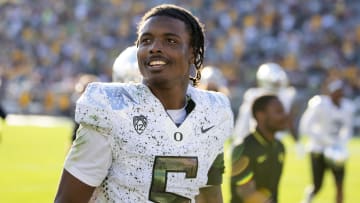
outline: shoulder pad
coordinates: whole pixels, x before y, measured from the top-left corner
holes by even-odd
[[[76,104],[75,118],[76,122],[85,125],[89,125],[99,130],[106,129],[110,128],[111,113],[109,113],[109,103],[107,100],[101,83],[90,83],[87,87],[85,91],[79,99]]]
[[[323,103],[324,103],[325,98],[323,96],[317,95],[313,97],[309,100],[308,105],[308,107],[313,108],[318,106]]]

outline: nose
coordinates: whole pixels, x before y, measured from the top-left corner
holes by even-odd
[[[150,53],[157,53],[162,51],[163,47],[161,40],[157,39],[155,39],[151,45],[150,48]]]

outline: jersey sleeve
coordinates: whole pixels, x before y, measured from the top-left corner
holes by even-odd
[[[213,185],[220,185],[222,182],[222,176],[224,172],[225,167],[224,164],[224,154],[222,153],[218,155],[212,165],[208,173],[208,180],[207,184],[208,186]]]
[[[110,142],[109,142],[111,131],[110,115],[105,94],[103,93],[100,84],[93,83],[88,85],[86,90],[77,102],[75,116],[76,122],[80,124],[80,126],[76,133],[76,137],[66,159],[64,167],[66,170],[81,181],[91,186],[95,187],[101,184],[101,183],[106,176],[109,168],[111,164],[112,156]]]
[[[220,128],[218,132],[222,132],[218,134],[219,141],[220,140],[221,141],[218,149],[214,148],[215,153],[216,151],[218,152],[216,157],[211,166],[208,172],[208,180],[207,184],[208,186],[213,185],[218,185],[222,184],[222,179],[225,168],[224,163],[224,145],[225,141],[231,137],[233,130],[233,126],[234,120],[232,111],[230,106],[230,102],[228,98],[224,95],[220,93],[217,93],[219,99],[218,102],[219,108],[225,107],[222,112],[223,117],[220,121],[220,123],[218,127]]]
[[[245,184],[249,182],[253,179],[254,174],[252,169],[251,166],[251,162],[250,155],[247,149],[246,148],[244,143],[242,143],[234,148],[232,153],[232,157],[231,164],[232,162],[231,175],[231,185],[236,186],[240,186]]]
[[[111,149],[109,141],[108,136],[104,136],[91,126],[87,125],[80,125],[80,126],[77,132],[77,136],[67,156],[64,167],[68,172],[77,178],[81,181],[86,184],[94,187],[99,186],[106,176],[112,160],[111,155]]]

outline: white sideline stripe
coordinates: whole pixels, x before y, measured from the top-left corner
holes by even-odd
[[[64,117],[60,117],[41,115],[22,115],[10,114],[9,116],[8,114],[5,121],[7,125],[12,126],[21,126],[26,125],[44,127],[52,127],[68,125],[73,125],[73,121],[71,119]]]

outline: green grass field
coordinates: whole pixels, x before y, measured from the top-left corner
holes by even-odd
[[[0,203],[18,203],[23,202],[32,203],[45,203],[52,202],[55,194],[62,169],[63,162],[70,143],[71,123],[63,123],[46,127],[27,125],[29,122],[25,120],[23,125],[12,125],[0,126],[1,137],[0,146]],[[292,148],[292,141],[285,140],[287,151],[287,157],[281,183],[280,192],[280,203],[299,203],[302,198],[304,189],[310,182],[309,166],[307,157],[303,158],[298,158]],[[360,141],[358,138],[351,140],[350,149],[351,156],[347,166],[345,186],[345,203],[357,203],[360,198],[360,192],[357,191],[360,186]],[[318,197],[315,199],[314,203],[329,203],[334,202],[334,190],[332,177],[328,174],[325,179],[324,186]]]

